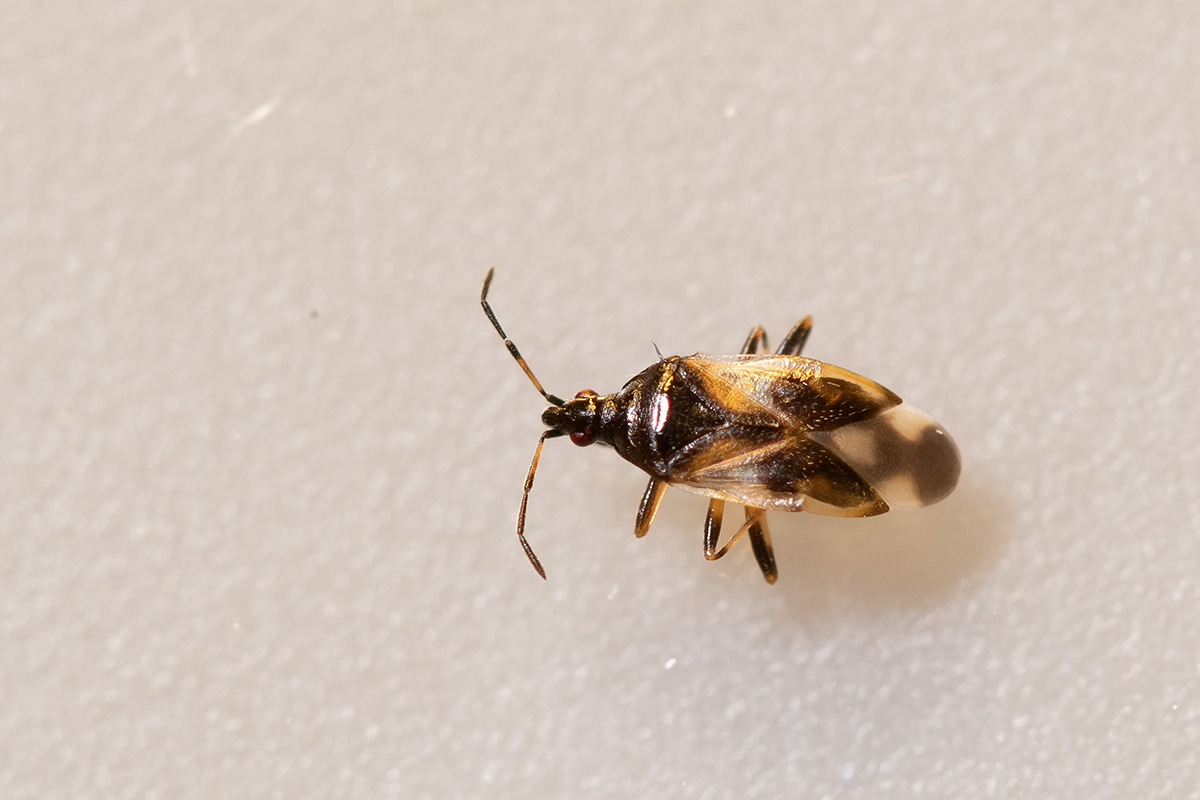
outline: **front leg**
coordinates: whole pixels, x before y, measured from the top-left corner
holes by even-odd
[[[635,534],[639,539],[646,534],[654,518],[667,485],[664,481],[651,477],[640,504],[635,524]]]

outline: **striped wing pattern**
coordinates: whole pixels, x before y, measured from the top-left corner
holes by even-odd
[[[723,411],[724,424],[709,430],[673,455],[671,483],[681,488],[761,508],[813,511],[836,516],[868,516],[885,512],[889,504],[835,450],[811,435],[871,419],[902,402],[894,393],[870,380],[835,366],[803,357],[772,355],[726,356],[697,355],[681,359],[675,381],[692,387],[696,396],[709,398]]]

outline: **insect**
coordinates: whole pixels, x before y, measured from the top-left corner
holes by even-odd
[[[495,268],[491,268],[483,281],[480,304],[516,362],[549,405],[540,416],[544,425],[524,485],[517,521],[517,536],[531,564],[544,580],[546,574],[524,535],[528,499],[545,439],[567,436],[576,445],[605,444],[651,477],[636,514],[635,536],[646,535],[667,485],[710,497],[702,544],[706,560],[720,559],[745,534],[767,583],[775,583],[778,572],[765,516],[766,510],[803,511],[836,517],[868,517],[896,508],[928,506],[948,496],[957,483],[961,464],[957,446],[939,424],[878,383],[836,366],[800,356],[813,322],[807,315],[791,329],[774,354],[758,354],[768,346],[764,329],[753,327],[739,355],[662,356],[614,393],[602,396],[587,388],[566,401],[546,391],[500,325],[487,299]],[[718,548],[725,502],[742,504],[746,519],[727,542]]]

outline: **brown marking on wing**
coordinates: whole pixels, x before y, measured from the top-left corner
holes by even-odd
[[[720,407],[728,419],[742,424],[770,426],[785,422],[771,406],[764,390],[765,385],[788,374],[787,370],[779,369],[782,365],[764,365],[757,369],[750,368],[741,359],[762,359],[762,356],[732,356],[739,361],[727,362],[699,355],[681,358],[677,375],[695,387],[696,394],[709,398]]]
[[[697,356],[680,359],[680,372],[684,378],[697,384],[701,391],[718,401],[734,422],[744,425],[764,425],[805,430],[828,430],[873,417],[902,402],[899,397],[878,383],[839,367],[803,357],[776,355],[754,356]]]
[[[845,516],[870,516],[888,511],[888,504],[858,474],[827,448],[803,435],[748,429],[730,428],[696,441],[672,471],[671,483],[709,494],[739,501],[753,507],[801,510],[804,498],[810,498],[830,508],[821,512]]]

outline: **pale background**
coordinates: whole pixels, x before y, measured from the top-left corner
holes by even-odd
[[[16,3],[0,11],[0,790],[2,798],[972,798],[1183,798],[1200,784],[1200,16],[1196,2],[525,3],[367,2]],[[734,351],[755,322],[779,338],[803,312],[817,318],[807,353],[871,376],[938,417],[958,440],[966,465],[959,491],[936,508],[861,522],[772,514],[781,581],[767,587],[746,547],[711,565],[700,554],[704,499],[671,491],[648,538],[635,541],[631,524],[645,478],[610,452],[548,442],[527,533],[550,575],[539,581],[514,540],[514,517],[543,406],[478,310],[480,280],[494,263],[496,310],[550,391],[613,390],[663,352]]]

